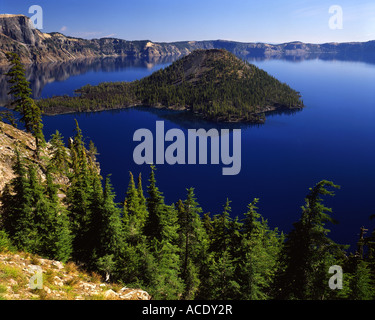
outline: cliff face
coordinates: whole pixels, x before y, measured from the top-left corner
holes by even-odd
[[[86,58],[109,56],[153,57],[157,56],[176,55],[189,53],[189,50],[183,48],[179,50],[174,44],[157,44],[150,41],[129,41],[111,38],[106,38],[89,40],[77,38],[69,37],[57,32],[47,34],[33,28],[28,17],[21,15],[0,15],[0,64],[7,64],[5,53],[10,51],[18,53],[22,62],[26,64],[50,62],[58,62]]]
[[[7,63],[5,53],[9,51],[18,53],[25,64],[48,62],[58,62],[91,57],[115,56],[148,57],[154,57],[176,55],[185,55],[197,49],[225,49],[237,55],[268,58],[292,57],[304,57],[310,55],[333,55],[339,59],[356,59],[361,58],[375,62],[375,40],[363,43],[342,43],[308,44],[300,42],[293,42],[274,45],[263,43],[244,43],[220,40],[210,41],[188,41],[169,43],[156,43],[148,40],[140,41],[130,41],[112,38],[105,38],[88,40],[84,39],[69,37],[57,32],[47,34],[31,27],[29,18],[22,15],[2,15],[0,17],[0,65]]]
[[[41,32],[38,30],[31,27],[30,23],[30,19],[25,16],[21,15],[1,15],[0,22],[0,33],[18,42],[33,46],[40,46],[42,40],[40,36]]]

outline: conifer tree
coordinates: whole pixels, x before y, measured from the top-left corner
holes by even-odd
[[[302,215],[300,220],[294,224],[294,228],[287,236],[282,255],[282,260],[285,267],[285,271],[281,272],[278,278],[278,286],[283,289],[279,293],[279,298],[288,299],[321,299],[326,295],[329,288],[327,285],[329,277],[328,271],[329,267],[336,264],[340,265],[339,259],[343,258],[343,247],[337,244],[327,236],[329,230],[325,228],[327,222],[335,223],[330,214],[333,211],[323,205],[321,195],[334,195],[333,191],[330,191],[326,188],[340,188],[331,181],[323,180],[316,184],[314,188],[310,188],[310,192],[305,199],[305,206],[302,207]]]
[[[155,167],[151,164],[151,171],[149,181],[148,192],[149,196],[146,200],[148,214],[144,229],[144,233],[147,238],[147,242],[150,252],[155,257],[153,262],[156,272],[150,278],[150,286],[155,289],[156,296],[168,299],[175,299],[183,292],[183,282],[179,275],[180,261],[179,249],[177,244],[178,236],[178,220],[177,211],[174,206],[166,205],[162,194],[156,185],[155,172]]]
[[[147,206],[146,203],[146,199],[143,192],[142,181],[142,179],[141,172],[138,177],[137,185],[137,189],[139,202],[138,214],[141,228],[143,229],[148,216]]]
[[[33,253],[37,253],[45,257],[65,261],[70,257],[71,251],[71,237],[67,215],[58,202],[57,191],[57,187],[53,184],[52,178],[47,170],[46,176],[46,186],[41,183],[37,173],[36,167],[31,163],[26,169],[18,151],[16,151],[16,161],[14,169],[17,176],[5,189],[2,198],[4,213],[2,218],[4,227],[15,245],[18,249],[27,251]]]
[[[131,217],[133,226],[135,222],[138,222],[137,215],[137,214],[139,210],[139,205],[140,201],[139,198],[139,194],[136,188],[133,175],[132,172],[129,172],[129,182],[124,203],[124,220],[126,224],[130,223],[130,219]]]
[[[9,93],[14,99],[11,104],[15,111],[19,112],[21,115],[20,121],[23,122],[27,131],[33,134],[36,140],[37,156],[39,153],[39,149],[45,142],[43,132],[43,126],[41,116],[41,110],[35,103],[31,96],[30,84],[25,77],[25,70],[22,64],[21,64],[19,56],[15,53],[7,53],[6,55],[11,66],[10,70],[5,74],[10,78],[8,81],[11,85]]]
[[[81,129],[80,129],[77,120],[76,123],[75,136],[70,146],[72,162],[72,171],[69,176],[70,180],[70,185],[66,195],[66,202],[69,213],[72,231],[74,236],[73,241],[73,258],[77,261],[87,263],[91,260],[92,248],[94,240],[90,233],[90,227],[92,215],[91,211],[93,207],[91,201],[93,193],[93,182],[97,181],[98,176],[93,176],[93,171],[90,171],[85,148]]]
[[[52,135],[50,141],[52,151],[52,155],[49,167],[52,171],[57,172],[66,173],[69,165],[69,161],[67,151],[64,144],[63,139],[63,138],[58,130],[56,130],[55,134]]]
[[[351,290],[352,292],[349,298],[352,300],[373,300],[375,292],[374,287],[374,282],[370,267],[367,261],[361,259],[358,261],[352,280],[350,284]]]
[[[16,148],[15,153],[15,162],[13,166],[13,170],[15,177],[5,187],[1,195],[2,209],[3,214],[1,218],[3,227],[15,246],[19,249],[30,250],[32,247],[30,240],[35,233],[35,229],[33,223],[32,208],[31,204],[32,198],[29,182],[27,175],[27,170],[19,151]]]
[[[29,165],[29,182],[32,198],[31,204],[33,212],[33,221],[36,230],[33,247],[31,252],[35,252],[41,255],[52,259],[56,259],[66,261],[70,258],[71,250],[71,239],[67,215],[59,204],[57,198],[57,188],[53,184],[52,179],[47,172],[47,186],[42,185],[37,175],[36,169],[33,165]]]
[[[257,211],[257,204],[259,199],[255,198],[248,206],[248,211],[244,214],[243,225],[242,240],[240,248],[240,255],[239,264],[237,270],[241,287],[241,299],[260,300],[269,299],[271,294],[271,286],[278,268],[277,259],[282,247],[283,237],[280,237],[277,230],[270,230],[266,221]]]
[[[114,275],[118,265],[120,255],[124,245],[124,237],[121,222],[120,213],[120,209],[114,201],[115,195],[110,181],[110,177],[106,176],[105,185],[101,204],[99,206],[99,210],[97,211],[100,216],[92,219],[92,229],[96,234],[98,241],[96,247],[93,248],[93,258],[100,270],[104,271],[107,275],[107,280],[112,273]]]
[[[46,180],[45,197],[47,197],[50,203],[51,207],[49,218],[51,222],[47,232],[50,234],[49,239],[49,243],[48,248],[51,253],[48,255],[53,259],[65,262],[71,258],[72,252],[72,236],[68,214],[67,210],[61,204],[57,194],[58,192],[58,187],[53,181],[51,174],[47,170],[46,176]]]
[[[187,198],[184,202],[180,201],[178,205],[179,232],[179,247],[181,250],[181,277],[184,281],[185,285],[185,289],[182,298],[189,300],[193,299],[200,285],[200,271],[207,256],[209,241],[200,216],[202,210],[196,200],[194,193],[194,189],[192,188],[187,189]]]
[[[148,211],[148,216],[146,222],[145,221],[144,234],[150,239],[156,239],[161,241],[162,235],[162,231],[161,216],[165,210],[164,198],[162,194],[156,185],[155,172],[156,169],[154,165],[151,165],[151,169],[149,181],[148,192],[149,195],[146,200],[146,203]]]
[[[137,189],[135,185],[133,175],[130,171],[129,183],[124,203],[124,210],[123,219],[125,230],[127,234],[129,241],[133,242],[137,242],[139,237],[143,235],[143,231],[148,213],[147,214],[146,200],[143,194],[141,176],[139,176],[138,180],[138,184]]]
[[[222,214],[216,215],[214,216],[213,225],[213,238],[211,242],[212,260],[210,261],[209,272],[210,276],[203,285],[207,287],[212,299],[229,299],[234,297],[238,297],[240,287],[236,273],[236,259],[233,255],[234,249],[232,242],[233,236],[233,221],[230,216],[231,208],[229,198],[224,205]]]
[[[230,243],[231,238],[230,231],[232,220],[230,216],[231,209],[230,204],[231,200],[227,199],[225,204],[223,207],[223,212],[214,216],[213,225],[213,232],[212,247],[218,252],[223,252],[229,249]]]

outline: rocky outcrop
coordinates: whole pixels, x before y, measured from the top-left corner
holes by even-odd
[[[15,177],[13,173],[12,167],[14,163],[15,153],[14,151],[16,147],[19,148],[25,158],[34,159],[33,154],[36,148],[35,144],[35,140],[32,135],[21,130],[16,129],[12,126],[0,121],[0,193],[4,187],[9,181]]]
[[[151,296],[146,291],[124,287],[114,284],[102,282],[100,277],[96,274],[90,274],[78,268],[74,263],[70,262],[64,264],[59,261],[44,259],[37,256],[24,253],[0,253],[0,300],[41,300],[119,300],[150,300]],[[38,273],[40,274],[40,282],[30,286],[31,278]]]
[[[113,38],[105,38],[88,40],[66,36],[58,32],[48,33],[43,33],[31,26],[29,17],[21,15],[4,15],[0,16],[0,65],[7,63],[5,53],[9,51],[18,53],[25,64],[48,62],[58,62],[91,57],[116,56],[147,57],[154,57],[176,55],[186,55],[197,49],[225,49],[239,56],[246,56],[268,58],[286,58],[295,57],[299,58],[311,56],[318,57],[326,55],[333,56],[337,59],[363,60],[375,62],[375,41],[342,43],[311,44],[299,42],[292,42],[280,44],[248,43],[221,40],[207,41],[187,41],[168,43],[157,43],[149,40],[137,41],[130,41]]]
[[[38,30],[33,28],[28,17],[21,15],[10,15],[6,14],[0,16],[0,33],[20,43],[24,44],[38,47],[41,45],[43,36],[41,37],[42,33]]]

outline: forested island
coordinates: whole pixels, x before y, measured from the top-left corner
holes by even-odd
[[[265,112],[281,109],[298,109],[304,107],[300,94],[285,84],[253,65],[236,57],[233,53],[221,49],[213,49],[209,50],[197,50],[173,63],[166,68],[162,69],[143,79],[131,82],[120,82],[102,83],[97,86],[88,85],[76,90],[77,95],[73,97],[65,96],[57,96],[36,101],[43,113],[48,115],[75,112],[99,111],[130,107],[139,105],[180,110],[186,109],[208,120],[224,122],[242,122],[265,123]]]

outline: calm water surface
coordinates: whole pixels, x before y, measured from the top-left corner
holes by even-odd
[[[232,214],[241,216],[245,212],[247,204],[256,197],[260,198],[259,210],[272,226],[288,232],[293,222],[299,219],[304,198],[312,186],[322,179],[330,180],[341,186],[335,197],[326,199],[326,205],[333,208],[333,217],[339,221],[338,225],[330,226],[332,238],[341,243],[351,244],[353,250],[362,224],[371,229],[375,226],[369,219],[370,214],[375,214],[374,194],[375,188],[375,89],[375,65],[359,62],[308,60],[296,62],[282,60],[254,61],[258,66],[300,92],[307,108],[294,114],[281,114],[269,115],[264,126],[233,126],[242,129],[242,170],[237,176],[221,176],[222,165],[157,165],[157,180],[159,188],[165,194],[166,202],[171,203],[184,198],[188,187],[195,187],[196,196],[204,211],[219,214],[227,197],[232,201]],[[97,146],[103,175],[111,174],[118,201],[123,201],[131,171],[136,175],[142,173],[145,192],[149,170],[148,165],[138,166],[133,161],[133,151],[137,143],[132,141],[133,133],[140,128],[147,128],[155,133],[155,121],[165,120],[165,129],[180,128],[186,133],[188,128],[212,128],[214,124],[196,120],[174,112],[135,108],[112,112],[63,115],[43,118],[46,138],[58,129],[66,139],[73,135],[74,119],[78,120],[88,143],[91,138]],[[141,78],[170,63],[149,65],[121,65],[113,70],[98,68],[57,81],[50,81],[41,90],[41,96],[50,96],[54,94],[73,94],[73,90],[88,83],[95,84],[104,81],[130,81]]]

